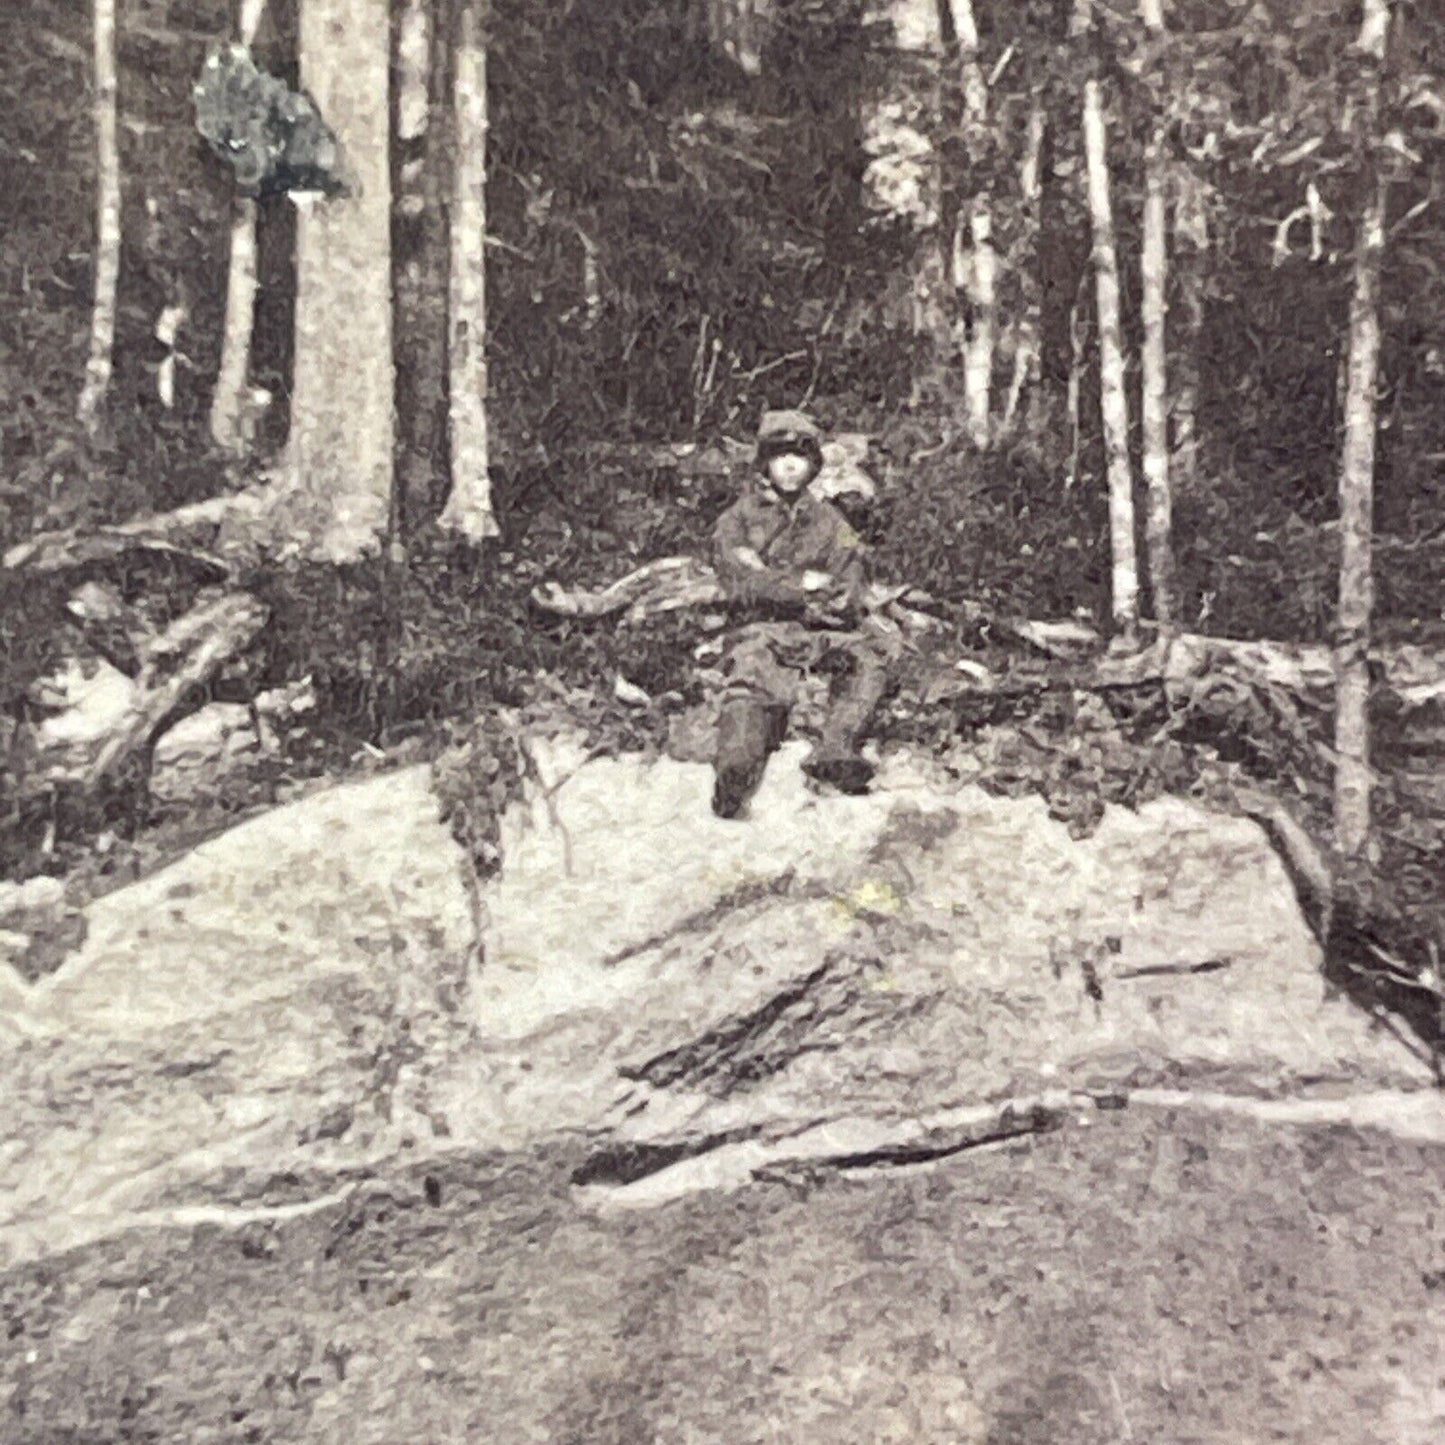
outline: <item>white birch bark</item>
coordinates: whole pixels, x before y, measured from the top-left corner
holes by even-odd
[[[1200,350],[1204,327],[1203,258],[1210,240],[1201,180],[1184,164],[1174,170],[1176,189],[1173,232],[1176,245],[1177,296],[1179,301],[1178,324],[1173,328],[1174,344],[1170,404],[1173,429],[1171,460],[1171,491],[1192,496],[1197,494],[1200,444],[1198,426],[1200,379]]]
[[[236,454],[244,453],[255,430],[244,423],[257,290],[257,210],[255,201],[241,195],[233,199],[229,258],[221,356],[209,416],[210,435],[220,448]],[[248,49],[253,45],[266,0],[241,0],[238,18],[238,39]]]
[[[966,203],[958,219],[960,230],[967,229],[966,245],[961,234],[955,241],[955,252],[963,254],[962,281],[969,303],[970,321],[964,345],[964,391],[968,433],[976,447],[986,448],[991,440],[992,377],[996,344],[998,259],[994,243],[991,198],[986,187],[978,187]],[[981,63],[978,28],[972,0],[948,0],[958,44],[964,100],[964,127],[981,137],[988,125],[988,90]]]
[[[1083,96],[1083,125],[1087,188],[1096,288],[1100,360],[1101,413],[1106,453],[1112,558],[1111,575],[1111,613],[1116,634],[1127,642],[1137,635],[1139,588],[1126,378],[1121,328],[1119,270],[1108,172],[1107,129],[1102,85],[1091,62]],[[1089,0],[1076,0],[1073,28],[1077,43],[1087,45],[1091,18]]]
[[[85,376],[78,404],[78,417],[89,434],[99,431],[112,374],[122,235],[122,202],[118,126],[117,0],[93,0],[93,112],[96,147],[96,243],[90,341]]]
[[[1162,123],[1155,121],[1146,147],[1142,234],[1142,316],[1141,381],[1142,465],[1146,503],[1144,528],[1154,616],[1162,631],[1171,631],[1177,623],[1175,572],[1172,538],[1172,503],[1168,425],[1167,318],[1169,263],[1167,158]],[[1141,21],[1152,38],[1162,36],[1164,26],[1162,0],[1140,0]]]
[[[1010,434],[1016,425],[1022,401],[1026,394],[1036,395],[1040,380],[1042,308],[1038,247],[1040,234],[1042,193],[1040,167],[1047,123],[1046,112],[1041,104],[1035,103],[1030,112],[1023,160],[1020,167],[1020,189],[1023,229],[1020,251],[1022,311],[1017,324],[1011,375],[999,426],[1001,433]]]
[[[1335,657],[1336,682],[1334,823],[1336,848],[1346,859],[1363,857],[1370,841],[1372,776],[1368,716],[1369,679],[1368,654],[1374,597],[1372,557],[1378,367],[1381,338],[1379,291],[1385,244],[1386,187],[1382,177],[1372,173],[1356,236],[1342,455],[1339,488],[1341,550]],[[1379,99],[1379,67],[1383,66],[1391,13],[1389,0],[1365,0],[1358,46],[1377,69],[1370,82],[1368,142],[1374,143]]]
[[[450,451],[452,488],[438,524],[475,543],[499,534],[489,475],[487,336],[485,262],[488,107],[486,39],[482,31],[477,0],[462,0],[457,33],[455,59],[454,126],[455,167],[450,224]]]
[[[397,135],[400,140],[416,140],[425,134],[429,120],[429,79],[431,56],[431,22],[427,0],[404,0],[398,23],[397,54]]]

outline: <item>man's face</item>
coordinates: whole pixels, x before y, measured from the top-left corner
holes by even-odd
[[[804,455],[793,452],[784,452],[769,459],[767,466],[767,475],[773,488],[781,494],[790,497],[798,495],[812,480],[814,469],[811,459]]]

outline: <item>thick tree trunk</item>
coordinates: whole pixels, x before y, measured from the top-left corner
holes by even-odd
[[[338,138],[352,179],[351,193],[342,199],[300,205],[297,232],[297,287],[290,469],[300,550],[336,561],[354,560],[377,546],[388,525],[392,480],[393,418],[389,141],[390,14],[388,0],[300,0],[301,80]]]
[[[117,0],[93,0],[93,108],[96,149],[96,231],[91,332],[85,377],[78,405],[78,417],[91,435],[99,430],[112,374],[122,235],[122,202],[118,126]]]
[[[964,346],[964,388],[968,434],[977,447],[986,448],[991,440],[992,380],[996,344],[998,260],[993,238],[992,200],[986,188],[978,185],[959,213],[954,244],[956,285],[961,281],[969,306],[969,320]],[[987,143],[988,93],[980,59],[979,36],[972,0],[947,0],[958,51],[964,103],[963,121],[971,155],[981,155]]]
[[[1172,535],[1172,505],[1168,421],[1167,338],[1166,329],[1169,264],[1168,235],[1168,167],[1162,123],[1156,122],[1147,144],[1145,158],[1145,189],[1142,220],[1142,323],[1141,374],[1142,467],[1146,492],[1145,535],[1154,618],[1162,629],[1172,629],[1177,623],[1176,587]],[[1141,19],[1151,38],[1163,34],[1162,0],[1141,0]]]
[[[450,348],[450,441],[452,490],[439,523],[475,544],[500,534],[492,498],[489,468],[486,281],[487,83],[487,52],[476,0],[461,0],[455,51],[454,116],[455,173],[451,215]]]
[[[1107,131],[1102,84],[1091,70],[1083,96],[1083,124],[1088,202],[1090,214],[1096,287],[1100,360],[1101,413],[1106,453],[1112,557],[1111,580],[1111,613],[1116,634],[1127,643],[1137,635],[1139,588],[1127,393],[1120,313],[1120,284],[1107,155]],[[1079,0],[1075,13],[1077,42],[1088,46],[1089,0]]]
[[[1362,858],[1371,836],[1371,774],[1368,702],[1370,685],[1368,654],[1373,606],[1372,564],[1376,398],[1380,344],[1380,282],[1385,242],[1386,189],[1382,177],[1372,175],[1356,238],[1342,457],[1339,490],[1341,549],[1335,660],[1336,682],[1334,822],[1336,847],[1345,858]],[[1390,15],[1389,0],[1366,0],[1358,46],[1376,70],[1370,81],[1369,143],[1373,143],[1379,96],[1379,67],[1383,66]]]
[[[217,445],[232,453],[243,453],[250,439],[247,428],[243,425],[257,290],[257,209],[254,200],[237,196],[232,203],[231,237],[221,357],[209,417],[210,432]],[[241,0],[238,22],[239,43],[251,49],[264,10],[265,0]]]

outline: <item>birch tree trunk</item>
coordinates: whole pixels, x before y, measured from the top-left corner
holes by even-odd
[[[413,141],[425,135],[430,120],[430,98],[429,87],[432,51],[432,29],[427,0],[404,0],[397,18],[396,65],[396,135],[400,141]]]
[[[454,130],[455,166],[450,226],[450,426],[451,494],[438,522],[474,544],[499,534],[490,484],[487,404],[486,205],[488,109],[486,40],[479,16],[479,0],[461,0],[455,49]]]
[[[1366,0],[1358,45],[1371,67],[1366,135],[1371,171],[1355,244],[1343,445],[1339,490],[1341,549],[1335,656],[1336,690],[1334,820],[1336,849],[1346,858],[1364,857],[1370,838],[1372,777],[1368,717],[1369,676],[1368,655],[1374,595],[1372,568],[1374,469],[1377,418],[1376,395],[1381,337],[1379,299],[1385,240],[1386,186],[1373,155],[1378,116],[1380,78],[1391,15],[1389,0]]]
[[[1107,156],[1107,130],[1102,86],[1090,58],[1083,99],[1083,130],[1097,300],[1102,424],[1106,451],[1112,557],[1111,580],[1111,612],[1116,635],[1127,643],[1137,636],[1139,589],[1127,394],[1120,314],[1120,285]],[[1077,43],[1087,47],[1092,23],[1090,0],[1076,0],[1072,28]]]
[[[969,302],[970,317],[964,347],[964,388],[968,433],[975,446],[986,449],[991,439],[992,379],[996,342],[998,260],[994,244],[992,204],[987,187],[978,184],[958,218],[953,252],[962,264],[955,264],[955,284],[961,281]],[[979,38],[973,0],[947,0],[958,47],[964,102],[963,119],[971,156],[981,155],[987,143],[988,92],[980,58]]]
[[[1065,491],[1071,491],[1078,485],[1082,450],[1082,386],[1084,367],[1083,327],[1081,313],[1081,297],[1076,295],[1068,316],[1069,360],[1066,395],[1066,407],[1070,445],[1064,484]]]
[[[96,242],[91,330],[85,376],[78,404],[78,417],[89,434],[98,433],[112,375],[122,232],[122,204],[118,125],[117,0],[93,0],[93,110],[96,147]]]
[[[442,0],[405,0],[396,18],[393,173],[396,226],[393,233],[394,310],[399,473],[396,486],[394,539],[405,544],[419,523],[435,520],[446,501],[447,410],[448,236],[445,214],[451,179],[449,46]]]
[[[1036,398],[1040,381],[1042,314],[1042,302],[1038,246],[1041,229],[1042,188],[1040,170],[1047,123],[1046,112],[1041,104],[1035,103],[1030,112],[1023,160],[1020,169],[1020,191],[1023,226],[1023,235],[1020,247],[1020,288],[1023,308],[1017,324],[1011,377],[999,425],[1000,432],[1006,435],[1014,430],[1024,395]]]
[[[1170,400],[1173,433],[1171,459],[1171,490],[1187,495],[1196,495],[1199,477],[1199,445],[1198,418],[1200,383],[1200,354],[1204,325],[1204,255],[1210,242],[1202,182],[1186,165],[1180,165],[1173,171],[1176,190],[1173,231],[1176,245],[1175,287],[1178,304],[1178,323],[1173,329],[1172,393]]]
[[[238,454],[244,451],[250,436],[242,421],[250,364],[257,286],[257,208],[254,200],[239,196],[233,199],[230,248],[221,356],[209,416],[210,435],[220,448]],[[265,6],[265,0],[241,0],[237,29],[241,45],[252,48]]]
[[[1145,188],[1142,219],[1142,320],[1141,377],[1142,467],[1146,494],[1145,536],[1154,618],[1164,632],[1172,631],[1178,621],[1172,534],[1172,504],[1168,423],[1167,333],[1166,328],[1169,268],[1168,227],[1168,166],[1162,122],[1153,123],[1145,154]],[[1141,19],[1150,37],[1162,37],[1164,26],[1162,0],[1141,0]]]
[[[340,562],[356,559],[377,547],[389,521],[394,419],[391,302],[389,131],[390,14],[388,0],[300,0],[301,80],[337,137],[353,180],[350,196],[298,206],[296,319],[290,466],[298,545],[307,553]]]

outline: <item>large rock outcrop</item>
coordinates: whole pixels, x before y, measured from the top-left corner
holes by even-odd
[[[474,927],[457,851],[439,823],[424,771],[411,770],[330,791],[241,825],[153,876],[92,904],[85,943],[55,973],[32,986],[0,981],[0,1051],[7,1097],[0,1136],[0,1259],[63,1246],[181,1203],[290,1201],[300,1179],[392,1153],[410,1138],[433,1135],[419,1063],[442,1050]]]
[[[24,1258],[144,1220],[295,1207],[395,1151],[517,1147],[566,1132],[592,1156],[577,1180],[589,1200],[640,1204],[799,1162],[945,1154],[1010,1128],[1043,1126],[1087,1093],[1121,1103],[1132,1090],[1206,1089],[1216,1100],[1422,1084],[1428,1070],[1404,1045],[1322,988],[1315,944],[1260,830],[1175,798],[1107,815],[1093,838],[1076,842],[1038,801],[995,799],[901,755],[890,760],[870,798],[817,797],[805,789],[795,746],[778,755],[745,823],[711,818],[707,767],[639,758],[591,759],[564,740],[539,749],[548,792],[504,820],[505,868],[484,894],[484,963],[476,967],[475,923],[460,852],[438,820],[425,769],[404,770],[337,788],[243,824],[155,876],[92,905],[84,946],[50,979],[0,983],[0,1059],[12,1100],[0,1129],[0,1254]]]

